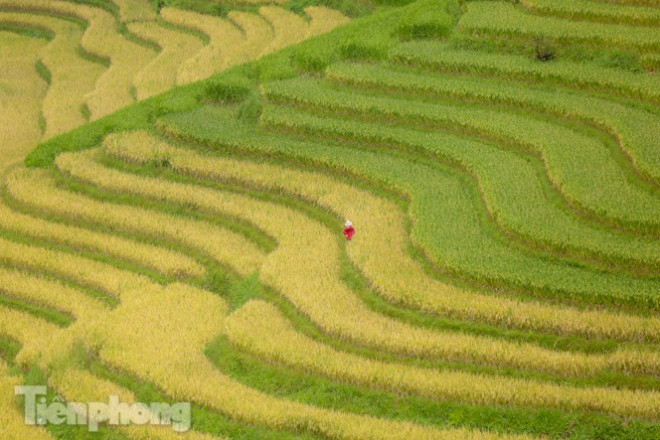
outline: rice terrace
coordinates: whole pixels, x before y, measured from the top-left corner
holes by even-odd
[[[660,0],[0,0],[0,439],[315,440],[540,439],[659,440],[660,429]]]

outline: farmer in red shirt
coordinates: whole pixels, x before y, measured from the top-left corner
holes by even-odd
[[[351,222],[347,220],[345,223],[345,227],[343,231],[343,235],[346,237],[347,241],[351,240],[355,232],[355,230]]]

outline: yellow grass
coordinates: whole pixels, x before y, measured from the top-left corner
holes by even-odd
[[[397,207],[364,191],[318,173],[298,171],[277,166],[204,156],[168,145],[144,132],[136,132],[110,136],[104,143],[106,151],[116,157],[141,164],[161,154],[169,157],[174,170],[200,178],[224,181],[228,180],[279,192],[284,191],[326,208],[344,218],[350,218],[359,228],[359,239],[346,248],[352,260],[364,273],[378,291],[392,300],[406,303],[430,312],[455,316],[465,319],[475,319],[503,325],[553,332],[622,339],[659,341],[660,337],[660,319],[638,317],[620,313],[582,310],[479,294],[449,286],[429,278],[408,255],[403,215]],[[389,255],[388,260],[378,258],[379,255]],[[360,200],[360,205],[354,204],[352,200]]]
[[[146,40],[152,41],[164,49],[154,59],[137,74],[133,81],[137,96],[141,100],[168,90],[176,85],[177,68],[183,64],[191,55],[198,52],[203,46],[203,42],[199,39],[183,32],[177,32],[159,25],[154,22],[136,22],[128,24],[128,29],[134,34]]]
[[[174,242],[205,253],[220,262],[227,265],[242,275],[248,275],[259,269],[263,260],[263,253],[257,246],[240,235],[219,227],[200,221],[183,219],[150,210],[96,201],[87,197],[72,194],[57,188],[45,172],[37,170],[17,170],[7,178],[7,190],[12,197],[32,208],[66,217],[100,224],[133,233],[145,235],[168,242]]]
[[[48,138],[61,133],[69,131],[86,122],[81,111],[85,94],[91,92],[97,79],[106,68],[81,58],[78,53],[78,48],[84,32],[76,23],[43,15],[33,15],[26,13],[0,13],[0,20],[8,20],[18,23],[36,26],[48,29],[55,34],[54,39],[40,51],[39,57],[51,74],[51,83],[42,104],[42,113],[46,123],[46,128],[42,138]]]
[[[600,387],[577,388],[572,386],[549,384],[537,381],[475,374],[446,370],[433,370],[371,360],[345,353],[319,343],[297,333],[273,306],[261,301],[252,301],[226,319],[227,336],[238,346],[263,357],[309,372],[373,388],[385,388],[396,392],[411,393],[453,401],[458,400],[479,404],[511,405],[529,407],[552,407],[567,410],[594,410],[622,416],[640,416],[656,419],[660,414],[660,392],[652,391],[646,392]]]
[[[0,358],[0,425],[3,429],[0,433],[0,439],[5,440],[52,440],[53,438],[43,427],[29,426],[25,424],[23,413],[18,410],[18,400],[15,396],[14,387],[22,384],[22,378],[10,375],[8,367],[4,361]]]
[[[193,259],[180,253],[147,244],[137,242],[112,235],[87,230],[83,228],[50,222],[13,211],[0,202],[0,228],[21,235],[55,242],[78,249],[91,251],[110,256],[153,269],[165,275],[179,278],[200,277],[204,275],[205,269]],[[16,181],[15,185],[21,184]]]
[[[26,38],[13,33],[0,31],[0,39],[2,43],[2,61],[0,67],[0,171],[11,163],[21,160],[40,138],[41,134],[38,123],[41,103],[46,91],[46,83],[40,79],[34,67],[40,52],[47,43],[45,40]]]
[[[339,265],[339,251],[334,234],[301,213],[275,204],[260,201],[244,196],[196,186],[131,175],[100,166],[92,160],[94,152],[60,155],[56,162],[61,170],[96,186],[121,193],[131,193],[165,202],[193,204],[208,212],[231,215],[250,221],[275,238],[279,244],[278,249],[267,257],[261,272],[263,282],[274,287],[326,332],[365,345],[394,352],[542,371],[563,375],[588,375],[611,369],[628,372],[660,373],[660,356],[656,353],[620,350],[610,355],[588,355],[548,350],[531,345],[455,333],[435,332],[411,326],[377,314],[370,310],[355,297],[340,280]],[[295,225],[296,233],[291,235],[291,225]],[[328,188],[317,191],[329,192]]]

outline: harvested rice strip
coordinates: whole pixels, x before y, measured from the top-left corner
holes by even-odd
[[[205,272],[204,268],[192,258],[173,251],[107,234],[91,231],[83,228],[50,222],[13,211],[0,202],[0,228],[23,235],[49,241],[55,241],[60,244],[112,256],[136,264],[151,268],[165,275],[182,279],[186,278],[203,276]],[[13,185],[20,185],[18,181]]]
[[[175,242],[202,252],[234,269],[241,275],[247,276],[260,268],[263,258],[263,253],[257,246],[240,235],[201,221],[187,220],[149,210],[96,201],[87,197],[72,194],[57,188],[45,172],[34,170],[18,170],[7,178],[7,189],[11,196],[32,208],[74,219],[78,219],[149,236],[161,240]]]
[[[154,22],[134,22],[128,24],[128,29],[134,34],[146,40],[154,42],[163,48],[159,55],[140,71],[135,77],[133,82],[139,100],[165,92],[176,85],[176,71],[192,54],[196,53],[203,47],[203,43],[199,38],[161,26]]]
[[[469,403],[559,408],[566,410],[594,410],[621,416],[638,416],[655,418],[660,414],[657,405],[660,400],[660,392],[642,392],[600,387],[579,388],[563,385],[553,385],[525,379],[516,379],[443,370],[433,370],[365,359],[357,355],[344,353],[298,334],[286,319],[270,304],[260,301],[251,301],[226,319],[226,332],[230,339],[239,347],[266,358],[314,374],[320,374],[336,380],[345,381],[373,388],[385,388],[397,393],[413,393],[432,398],[464,401]]]

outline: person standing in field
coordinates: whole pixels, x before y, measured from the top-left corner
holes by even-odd
[[[351,241],[354,234],[355,234],[355,230],[351,222],[352,221],[347,220],[345,223],[345,227],[343,231],[343,235],[346,237],[347,241]]]

